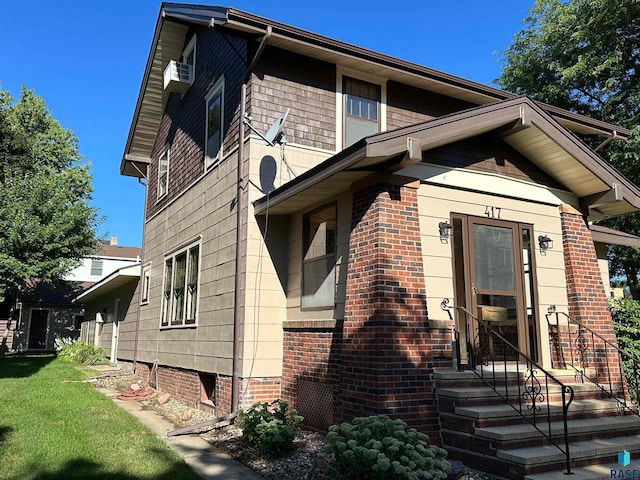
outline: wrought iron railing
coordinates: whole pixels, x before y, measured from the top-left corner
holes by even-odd
[[[573,369],[579,379],[583,381],[587,379],[608,396],[616,400],[620,408],[640,416],[640,410],[638,400],[640,396],[640,360],[620,348],[614,343],[577,320],[562,312],[557,312],[552,305],[546,315],[552,348],[552,361],[554,366],[560,366]]]
[[[492,323],[480,319],[464,307],[457,306],[456,309],[464,315],[466,328],[465,336],[468,364],[464,365],[461,356],[459,331],[454,332],[457,348],[457,366],[459,370],[470,369],[501,398],[553,445],[565,455],[567,475],[571,473],[568,427],[568,410],[574,398],[573,388],[563,383],[504,337]],[[553,432],[553,426],[557,417],[553,412],[556,404],[551,400],[554,396],[560,400],[562,411],[562,423],[563,427],[560,442],[558,434]]]

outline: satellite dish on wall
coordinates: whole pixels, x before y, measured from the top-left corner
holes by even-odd
[[[275,145],[273,144],[280,143],[282,136],[282,131],[283,125],[289,113],[290,109],[288,108],[272,125],[267,132],[264,138],[270,145]]]

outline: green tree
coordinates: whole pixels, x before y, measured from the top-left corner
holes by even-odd
[[[35,278],[54,283],[78,264],[81,257],[95,252],[97,246],[96,231],[99,220],[97,209],[89,204],[92,197],[91,177],[87,165],[82,165],[77,139],[71,131],[62,127],[51,115],[43,99],[23,86],[20,97],[16,102],[7,91],[0,90],[0,300],[15,298],[26,279]]]
[[[536,0],[514,41],[503,54],[503,72],[496,82],[504,89],[598,119],[616,124],[632,130],[632,137],[626,142],[612,142],[598,152],[635,184],[640,185],[640,0]],[[612,275],[625,275],[633,299],[640,299],[640,250],[631,248],[614,246],[609,249]],[[604,225],[640,236],[640,214],[605,220]],[[583,138],[593,148],[603,139]]]

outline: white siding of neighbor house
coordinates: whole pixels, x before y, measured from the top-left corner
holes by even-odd
[[[92,258],[82,258],[82,264],[71,271],[65,278],[64,280],[82,282],[96,282],[117,270],[124,267],[133,265],[139,261],[138,259],[129,259],[110,257],[103,257],[95,256],[95,260],[102,260],[103,264],[102,273],[101,275],[92,275],[91,272]]]

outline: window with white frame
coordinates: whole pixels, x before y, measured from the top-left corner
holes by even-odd
[[[158,200],[164,197],[168,193],[169,179],[170,148],[168,144],[163,151],[159,158],[158,167],[158,181],[157,196]]]
[[[224,77],[221,77],[209,91],[206,96],[206,120],[205,143],[205,166],[207,169],[218,165],[222,157],[223,130],[224,114]]]
[[[334,308],[335,300],[336,254],[337,223],[336,218],[336,204],[330,204],[308,213],[303,216],[303,249],[302,282],[302,294],[301,307],[321,309]]]
[[[141,304],[147,304],[149,300],[150,282],[151,264],[144,266],[142,273],[142,278],[141,297],[141,301],[140,299]]]
[[[379,132],[381,129],[380,119],[381,87],[382,86],[346,76],[343,79],[343,146],[346,148],[362,138]]]
[[[182,55],[181,63],[187,64],[191,66],[191,83],[195,80],[196,42],[196,35],[193,35],[183,52]]]
[[[161,322],[161,326],[171,326],[192,325],[196,323],[197,315],[199,272],[200,244],[194,243],[175,252],[165,257]]]

